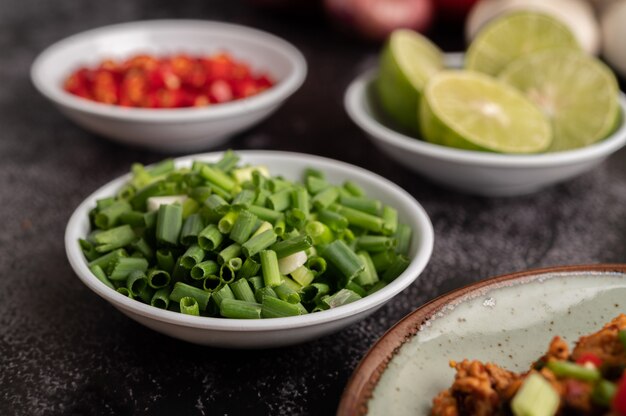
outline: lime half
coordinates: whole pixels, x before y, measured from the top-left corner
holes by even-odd
[[[418,132],[417,106],[422,91],[428,79],[443,68],[443,56],[441,51],[429,40],[415,32],[410,30],[402,29],[392,33],[381,55],[379,75],[375,84],[382,108],[393,121],[403,128],[414,133]]]
[[[473,150],[479,150],[506,153],[533,153],[545,151],[551,143],[552,134],[549,122],[545,115],[520,92],[503,82],[483,74],[469,71],[444,71],[432,77],[425,90],[420,107],[420,121],[422,136],[428,141],[447,146]]]
[[[508,65],[517,58],[530,53],[546,49],[561,48],[579,50],[581,49],[575,37],[566,25],[553,17],[538,12],[525,11],[509,13],[489,23],[479,33],[468,49],[465,64],[467,69],[483,72],[492,75],[496,75]]]
[[[604,138],[613,131],[619,119],[618,86],[615,76],[602,62],[581,52],[562,50],[537,52],[518,59],[508,66],[500,75],[500,79],[512,85],[521,91],[545,113],[552,122],[554,138],[549,150],[556,151],[572,149],[586,146]]]

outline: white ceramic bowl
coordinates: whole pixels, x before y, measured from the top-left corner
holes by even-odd
[[[38,56],[31,67],[31,78],[37,89],[57,106],[61,112],[86,129],[120,142],[161,151],[187,152],[217,146],[233,135],[257,123],[275,111],[304,81],[306,74],[306,60],[294,46],[271,34],[243,26],[209,21],[191,20],[156,20],[127,23],[104,27],[74,35],[52,45]],[[148,109],[126,108],[94,102],[71,95],[62,89],[63,81],[71,72],[81,66],[96,64],[105,58],[123,58],[139,53],[147,53],[160,55],[184,52],[194,54],[210,54],[219,51],[226,51],[250,64],[252,69],[269,73],[277,83],[272,88],[249,98],[203,108],[163,109]]]
[[[397,209],[400,221],[409,225],[414,231],[409,255],[410,264],[406,271],[384,288],[356,302],[333,309],[295,317],[258,320],[242,320],[189,316],[153,307],[128,298],[107,287],[91,274],[77,241],[89,232],[88,212],[94,206],[97,199],[112,195],[128,180],[129,176],[125,175],[105,185],[86,198],[73,213],[66,228],[65,241],[67,256],[72,267],[83,283],[122,312],[139,323],[164,334],[194,343],[222,347],[247,348],[260,348],[281,346],[307,341],[336,331],[369,315],[412,283],[420,274],[429,260],[433,246],[433,229],[426,212],[407,192],[391,182],[362,168],[326,158],[296,153],[268,151],[239,151],[243,163],[267,165],[273,175],[281,175],[292,180],[299,179],[304,168],[311,167],[324,171],[329,181],[337,184],[350,179],[362,186],[369,196],[381,200]],[[188,165],[195,159],[214,161],[220,159],[221,153],[210,153],[184,157],[176,160],[178,166]]]
[[[569,151],[529,155],[511,155],[465,150],[442,146],[413,138],[395,130],[385,122],[378,109],[373,88],[374,70],[360,76],[351,83],[346,92],[344,103],[348,114],[357,125],[366,132],[376,146],[402,165],[429,178],[433,181],[454,189],[473,194],[488,196],[511,196],[531,193],[553,184],[567,180],[591,169],[626,144],[626,123],[622,120],[622,125],[609,137],[593,145]],[[462,59],[461,54],[448,54],[447,59],[448,66],[459,66]],[[626,115],[626,96],[620,92],[620,102],[622,113]]]

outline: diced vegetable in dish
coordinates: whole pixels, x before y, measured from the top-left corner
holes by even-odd
[[[302,182],[294,182],[281,177],[272,177],[265,166],[239,166],[239,156],[228,150],[217,163],[194,161],[190,168],[176,168],[171,159],[152,166],[133,165],[131,178],[114,197],[100,199],[90,213],[91,233],[79,242],[91,271],[102,283],[128,297],[155,307],[193,315],[251,319],[295,316],[335,308],[358,300],[382,288],[401,274],[409,265],[408,254],[412,237],[412,228],[398,222],[397,210],[381,201],[368,198],[358,184],[350,182],[339,185],[328,182],[323,173],[312,169],[303,170]]]
[[[439,416],[491,415],[538,416],[571,415],[626,415],[626,315],[621,314],[596,333],[581,337],[571,353],[566,343],[558,336],[553,339],[546,354],[534,363],[528,372],[519,374],[508,371],[493,364],[467,360],[460,362],[450,362],[457,372],[452,386],[435,397],[431,414]]]

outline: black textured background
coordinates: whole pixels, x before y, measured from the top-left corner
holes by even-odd
[[[378,152],[346,116],[342,106],[342,95],[349,81],[376,60],[377,47],[338,34],[321,17],[306,13],[297,16],[276,14],[253,9],[237,1],[3,0],[0,6],[0,230],[0,415],[103,415],[333,414],[350,374],[366,351],[393,323],[428,300],[447,291],[489,276],[541,266],[622,261],[626,255],[626,152],[620,152],[603,165],[574,180],[530,196],[507,199],[486,199],[458,194],[428,183]],[[126,171],[134,160],[151,164],[163,156],[117,145],[83,131],[67,120],[35,91],[28,78],[29,67],[36,54],[52,43],[73,33],[108,24],[144,18],[202,18],[229,21],[265,29],[291,41],[307,56],[310,74],[304,86],[272,118],[235,138],[227,147],[278,149],[318,154],[360,165],[391,179],[412,193],[423,205],[434,223],[436,242],[431,262],[417,282],[369,318],[337,334],[309,343],[289,348],[259,351],[220,350],[191,345],[157,334],[126,318],[82,285],[71,270],[64,255],[63,236],[65,224],[76,205],[93,190]],[[440,22],[430,34],[446,50],[459,50],[463,45],[460,28]]]

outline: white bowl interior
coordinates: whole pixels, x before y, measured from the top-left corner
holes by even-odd
[[[316,337],[337,329],[372,312],[405,288],[417,278],[426,265],[431,255],[434,239],[432,226],[426,212],[407,192],[391,182],[366,170],[341,162],[315,156],[284,152],[262,151],[239,151],[242,162],[248,164],[262,164],[268,166],[272,175],[281,175],[291,180],[300,179],[304,168],[311,167],[324,171],[331,183],[342,183],[347,180],[352,180],[362,186],[369,196],[379,199],[397,209],[400,221],[409,225],[414,231],[409,255],[411,262],[407,270],[391,283],[379,291],[356,302],[334,309],[296,317],[261,320],[239,320],[189,316],[169,311],[161,310],[128,298],[108,288],[91,274],[77,242],[89,232],[88,212],[99,198],[112,195],[128,178],[127,174],[105,185],[84,200],[72,215],[66,229],[65,241],[68,258],[75,272],[88,287],[126,314],[156,330],[194,342],[211,345],[246,347],[284,345]],[[176,159],[178,165],[187,165],[196,159],[214,161],[220,159],[221,153],[210,153]],[[258,336],[259,331],[282,331],[291,330],[281,333],[281,338],[272,342]],[[172,332],[172,324],[176,327],[184,327],[190,330],[187,335]],[[235,337],[229,337],[228,333],[237,333]],[[330,325],[323,329],[319,325]]]

